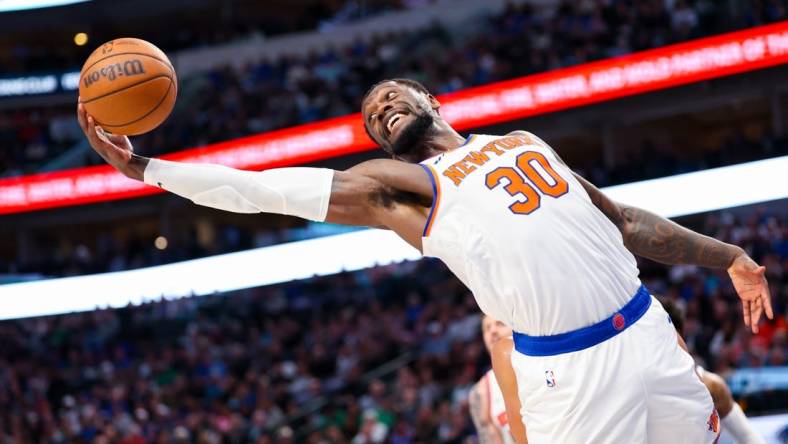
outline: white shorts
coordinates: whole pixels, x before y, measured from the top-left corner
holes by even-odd
[[[621,443],[686,444],[713,443],[719,435],[720,425],[710,394],[696,374],[692,357],[679,347],[674,327],[659,301],[652,297],[651,305],[639,320],[608,340],[579,351],[550,356],[528,356],[514,350],[511,360],[516,374],[523,419],[529,444]]]

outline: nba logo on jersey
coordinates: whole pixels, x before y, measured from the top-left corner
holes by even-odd
[[[547,386],[548,387],[552,388],[556,386],[556,383],[553,372],[552,370],[546,370],[545,373],[546,382]]]

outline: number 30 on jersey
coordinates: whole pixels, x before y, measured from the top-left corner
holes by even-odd
[[[491,189],[498,187],[505,180],[510,182],[502,187],[512,196],[521,198],[508,207],[515,214],[529,215],[540,207],[542,195],[558,198],[568,192],[568,184],[566,180],[557,174],[543,154],[535,151],[527,151],[518,155],[516,159],[516,167],[499,167],[487,174],[485,182],[487,187]],[[550,177],[544,177],[543,173]]]

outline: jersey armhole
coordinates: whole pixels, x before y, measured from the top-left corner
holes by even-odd
[[[440,205],[441,192],[439,179],[433,168],[427,165],[421,164],[420,165],[427,173],[430,179],[433,191],[433,199],[429,214],[428,215],[423,232],[422,237],[428,237],[431,231],[437,213]]]

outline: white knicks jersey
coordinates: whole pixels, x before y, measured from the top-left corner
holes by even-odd
[[[501,389],[495,377],[493,370],[489,370],[483,378],[488,387],[488,402],[490,417],[493,424],[501,433],[504,444],[515,444],[515,440],[512,437],[504,400]]]
[[[479,306],[484,313],[511,326],[515,331],[534,336],[553,335],[588,326],[610,316],[632,298],[640,285],[635,259],[625,247],[619,230],[594,205],[569,168],[562,163],[542,140],[526,131],[506,136],[472,135],[462,147],[421,162],[432,178],[435,194],[422,239],[424,255],[440,258],[472,291]]]

